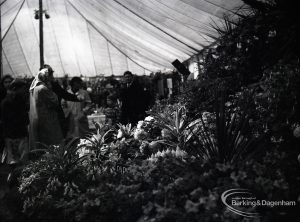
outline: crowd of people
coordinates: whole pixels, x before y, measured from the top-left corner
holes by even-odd
[[[94,106],[98,107],[104,105],[95,101],[94,95],[86,89],[84,82],[81,77],[73,77],[70,81],[66,81],[61,83],[53,76],[54,71],[50,65],[44,65],[30,83],[30,87],[23,79],[15,79],[9,75],[5,75],[1,80],[0,123],[0,151],[1,163],[13,166],[26,162],[28,158],[28,154],[30,150],[41,149],[47,149],[48,146],[61,144],[66,139],[76,137],[84,138],[90,131],[90,129],[87,116],[94,112]],[[123,78],[122,86],[118,85],[118,87],[112,86],[110,91],[106,96],[105,107],[109,110],[114,110],[118,107],[119,115],[113,112],[107,113],[108,117],[113,119],[114,123],[120,122],[124,124],[130,123],[134,124],[145,117],[145,111],[150,107],[151,95],[141,85],[134,74],[129,71],[125,71]]]

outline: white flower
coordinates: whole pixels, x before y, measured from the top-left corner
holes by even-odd
[[[86,139],[80,139],[80,141],[78,145],[79,146],[87,146],[91,145],[91,141],[90,141]]]
[[[89,149],[85,148],[87,147],[83,147],[79,149],[78,148],[77,154],[78,152],[79,158],[85,155],[90,154],[94,154],[94,152]]]
[[[143,129],[137,128],[134,133],[134,139],[138,140],[142,140],[146,138],[147,136],[147,131],[146,133]]]
[[[272,30],[274,31],[269,31],[268,36],[268,37],[272,38],[270,37],[275,37],[277,33],[276,34],[276,30]]]
[[[156,150],[160,148],[162,146],[158,143],[160,142],[154,141],[153,141],[149,143],[149,146],[150,150]]]
[[[120,129],[118,130],[117,139],[119,139],[123,137],[123,131]]]
[[[297,126],[293,131],[293,135],[297,138],[300,138],[300,126]]]
[[[147,116],[144,120],[146,121],[150,121],[149,122],[155,119],[151,116]]]
[[[276,143],[280,143],[284,141],[282,137],[281,136],[278,140],[276,137],[273,136],[269,139],[271,139],[271,142]]]
[[[230,102],[226,102],[225,105],[227,107],[231,106],[233,104]]]
[[[138,121],[137,128],[137,129],[141,129],[143,125],[144,121]]]

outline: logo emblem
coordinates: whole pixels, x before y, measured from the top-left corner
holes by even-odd
[[[247,189],[237,188],[235,189],[231,189],[226,191],[222,193],[221,198],[222,201],[227,208],[232,212],[241,216],[252,218],[257,218],[261,216],[256,212],[255,211],[256,206],[260,206],[260,201],[255,199],[257,198]]]

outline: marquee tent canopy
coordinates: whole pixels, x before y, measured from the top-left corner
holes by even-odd
[[[237,17],[234,12],[244,4],[241,0],[43,0],[43,7],[50,16],[50,19],[44,19],[44,49],[45,63],[49,64],[54,67],[56,78],[67,74],[71,76],[121,75],[124,71],[129,70],[139,75],[148,74],[155,71],[173,69],[172,62],[176,59],[183,61],[187,59],[215,41],[218,37],[218,33],[212,28],[212,24],[222,25],[224,13]],[[1,33],[3,74],[11,74],[15,76],[33,76],[39,68],[39,20],[34,19],[34,10],[38,8],[38,0],[1,0]]]

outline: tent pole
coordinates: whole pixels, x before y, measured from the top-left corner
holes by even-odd
[[[42,0],[39,0],[39,30],[40,46],[40,67],[41,69],[44,65],[44,49],[43,28],[43,4]]]

